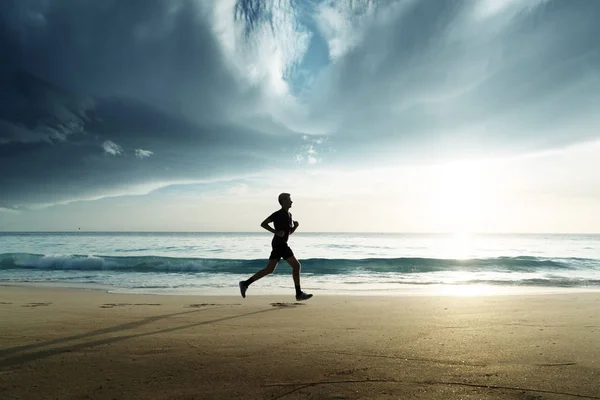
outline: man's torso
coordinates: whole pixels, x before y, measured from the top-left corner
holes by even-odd
[[[277,231],[285,231],[284,237],[279,237],[278,235],[274,235],[272,242],[272,247],[278,246],[282,246],[286,245],[293,225],[291,213],[283,209],[281,209],[271,214],[270,218],[273,222],[274,228]]]

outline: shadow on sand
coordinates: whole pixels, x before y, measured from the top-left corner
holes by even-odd
[[[6,358],[0,359],[0,368],[4,368],[25,363],[32,361],[63,353],[80,350],[96,346],[109,344],[129,339],[173,332],[199,326],[225,321],[252,315],[279,310],[279,307],[273,308],[204,321],[148,332],[132,334],[107,338],[38,351],[32,353]],[[0,351],[0,357],[4,357],[10,354],[28,350],[61,344],[76,340],[85,339],[104,334],[121,332],[139,327],[163,319],[175,316],[200,312],[218,308],[218,307],[207,308],[169,314],[154,316],[131,322],[97,330],[82,334],[57,339],[45,342],[10,348]]]

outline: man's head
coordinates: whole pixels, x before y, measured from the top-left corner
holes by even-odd
[[[278,201],[282,208],[287,208],[287,209],[291,208],[292,204],[291,195],[288,193],[281,193],[278,197]]]

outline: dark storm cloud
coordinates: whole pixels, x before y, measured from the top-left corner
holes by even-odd
[[[19,48],[16,55],[21,66],[36,75],[71,91],[104,95],[120,94],[152,101],[164,107],[186,111],[193,109],[195,117],[214,120],[236,96],[235,82],[223,63],[219,46],[211,29],[209,12],[196,1],[186,0],[163,1],[159,0],[102,0],[69,0],[33,1],[7,0],[1,5],[11,46]]]
[[[95,108],[87,112],[82,122],[82,131],[68,135],[68,140],[55,140],[28,142],[13,141],[0,145],[0,170],[7,172],[0,175],[0,204],[12,209],[20,205],[38,205],[130,193],[143,193],[170,183],[189,182],[251,174],[274,166],[294,163],[294,155],[302,151],[303,139],[297,135],[284,135],[277,137],[268,137],[261,133],[233,125],[213,125],[209,127],[199,127],[179,115],[171,114],[141,102],[116,98],[112,99],[96,99]]]
[[[296,151],[303,151],[303,137],[272,124],[282,134],[275,136],[262,134],[251,127],[241,126],[227,116],[244,97],[225,62],[210,24],[210,10],[194,1],[104,1],[57,0],[53,1],[6,1],[1,4],[3,22],[0,34],[0,45],[7,62],[0,67],[0,171],[0,203],[5,211],[23,205],[48,204],[115,194],[142,192],[174,182],[186,182],[252,173],[271,166],[294,162]]]

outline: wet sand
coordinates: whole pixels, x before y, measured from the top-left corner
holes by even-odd
[[[109,294],[101,291],[0,286],[0,399],[358,399],[600,399],[600,293],[482,297],[423,296],[368,297],[316,296],[305,303],[296,303],[292,296],[207,297]]]

